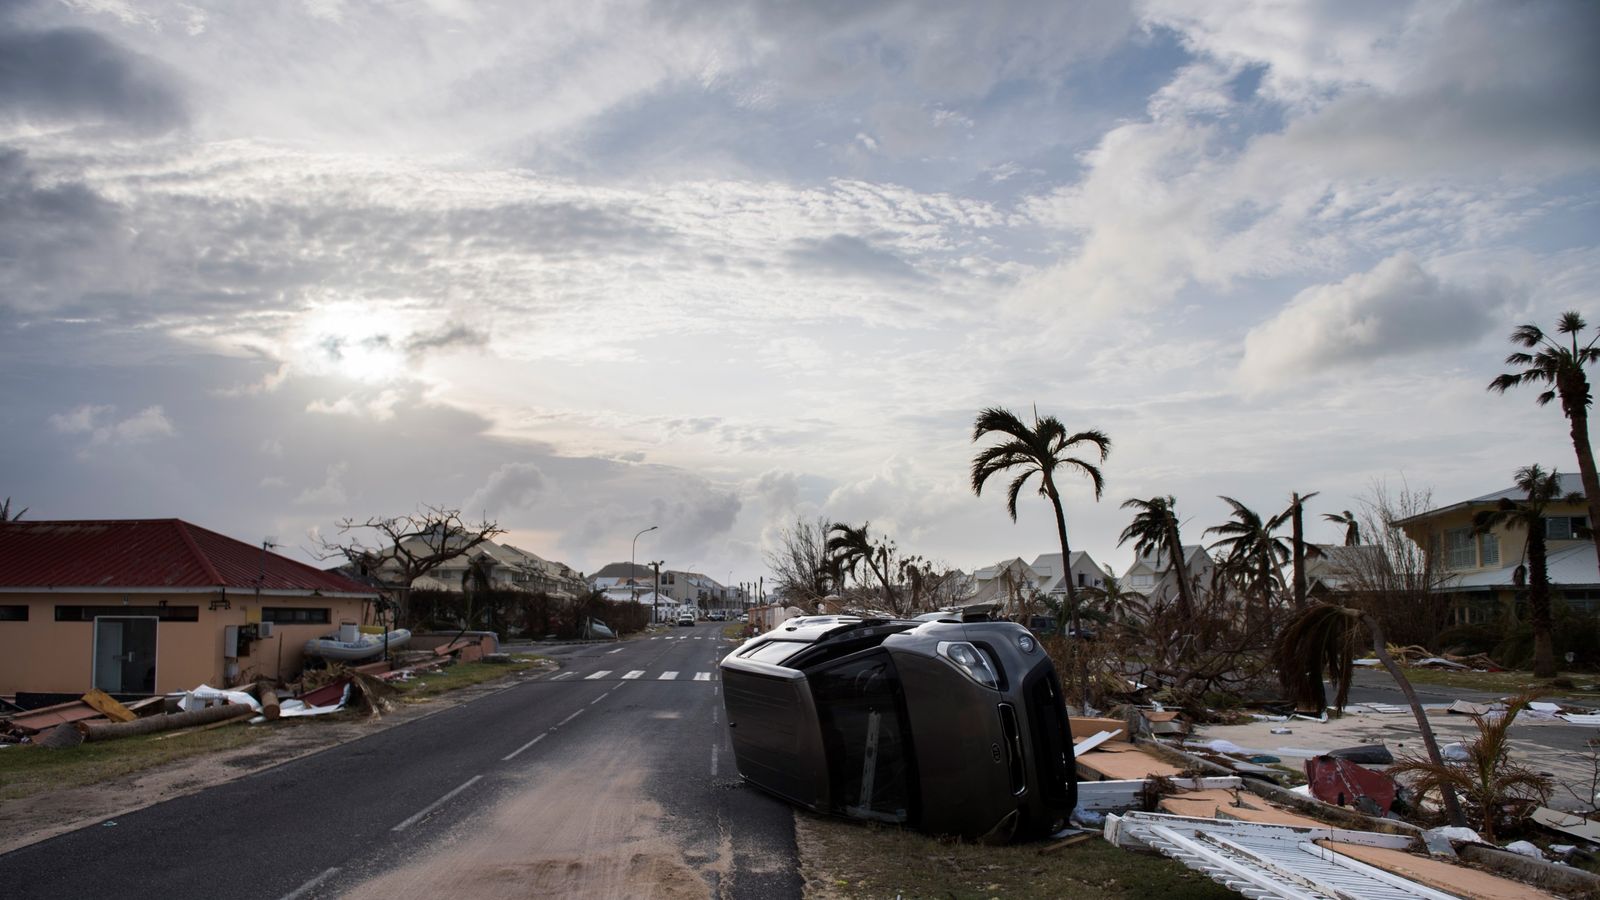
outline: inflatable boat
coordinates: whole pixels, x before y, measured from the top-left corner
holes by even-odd
[[[304,651],[306,655],[332,660],[349,661],[366,659],[380,654],[385,650],[385,638],[390,651],[406,645],[412,634],[408,629],[396,629],[385,634],[357,634],[352,640],[342,640],[343,635],[337,633],[306,641]]]

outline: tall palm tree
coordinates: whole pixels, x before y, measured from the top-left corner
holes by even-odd
[[[1246,593],[1264,604],[1270,604],[1272,598],[1282,587],[1279,566],[1291,558],[1292,552],[1282,539],[1271,534],[1285,521],[1286,513],[1264,520],[1255,512],[1233,498],[1221,496],[1233,509],[1233,520],[1207,529],[1202,534],[1217,534],[1223,536],[1210,547],[1224,551],[1223,565],[1237,577]]]
[[[1119,547],[1131,540],[1135,541],[1134,549],[1139,556],[1166,554],[1172,565],[1178,581],[1179,616],[1186,622],[1192,617],[1194,605],[1190,581],[1175,510],[1175,499],[1170,496],[1158,496],[1145,500],[1134,498],[1124,502],[1121,508],[1138,510],[1133,520],[1123,531],[1118,542]]]
[[[1534,636],[1533,674],[1540,678],[1554,678],[1557,673],[1553,649],[1551,606],[1547,564],[1545,511],[1553,502],[1576,503],[1582,498],[1576,493],[1561,495],[1559,474],[1555,471],[1546,472],[1536,464],[1518,470],[1515,484],[1527,497],[1522,503],[1502,497],[1496,509],[1481,511],[1474,516],[1474,534],[1486,534],[1497,525],[1525,529],[1527,533],[1526,552],[1529,570],[1529,614]]]
[[[1346,510],[1340,514],[1326,513],[1322,514],[1324,519],[1345,526],[1344,546],[1356,546],[1360,544],[1360,526],[1357,517],[1350,511]]]
[[[1313,492],[1306,495],[1292,493],[1290,506],[1279,518],[1287,517],[1291,523],[1291,536],[1293,596],[1296,609],[1304,609],[1307,590],[1305,571],[1305,561],[1308,551],[1304,540],[1303,513],[1304,502],[1316,496],[1320,492]],[[1313,546],[1310,551],[1313,556],[1319,552]]]
[[[1412,685],[1389,653],[1383,628],[1376,618],[1356,609],[1319,602],[1296,614],[1280,634],[1272,652],[1272,661],[1286,690],[1299,707],[1319,711],[1327,706],[1323,677],[1325,670],[1336,686],[1335,708],[1343,709],[1353,678],[1355,649],[1363,643],[1362,627],[1378,659],[1403,693],[1418,725],[1429,760],[1437,766],[1445,766],[1432,727]],[[1466,821],[1450,785],[1444,785],[1442,791],[1445,809],[1452,825],[1465,825]]]
[[[1038,493],[1052,503],[1062,555],[1062,565],[1071,625],[1075,638],[1082,640],[1076,591],[1070,571],[1071,554],[1063,506],[1057,481],[1058,473],[1079,474],[1089,479],[1097,502],[1103,493],[1104,481],[1098,464],[1104,462],[1112,442],[1102,431],[1088,430],[1070,433],[1055,416],[1039,417],[1036,410],[1032,427],[1008,410],[996,407],[983,409],[975,419],[972,438],[974,443],[993,433],[1001,440],[980,450],[973,459],[970,472],[972,489],[979,497],[987,480],[997,473],[1011,471],[1016,473],[1007,490],[1007,512],[1015,523],[1017,516],[1017,501],[1022,490],[1035,475],[1039,476]],[[1082,653],[1078,654],[1083,705],[1089,702],[1086,664]],[[1084,457],[1071,455],[1077,447],[1092,451]]]
[[[1504,359],[1507,365],[1521,367],[1521,371],[1500,374],[1489,383],[1487,390],[1503,393],[1513,387],[1536,384],[1547,387],[1535,400],[1540,407],[1559,397],[1563,413],[1569,422],[1570,437],[1576,455],[1598,561],[1600,557],[1600,476],[1597,472],[1587,428],[1587,413],[1593,399],[1584,367],[1600,360],[1600,330],[1581,346],[1578,338],[1588,324],[1576,310],[1562,313],[1557,326],[1558,334],[1566,336],[1565,344],[1554,340],[1535,325],[1525,323],[1510,334],[1510,341],[1536,353],[1513,352]]]
[[[836,522],[828,528],[828,538],[825,548],[841,573],[856,575],[859,567],[864,564],[869,574],[876,577],[884,591],[886,600],[892,610],[898,610],[897,594],[892,583],[888,564],[888,544],[873,541],[869,533],[870,523],[864,523],[857,528],[844,523]]]
[[[26,507],[13,513],[11,510],[11,498],[7,497],[0,505],[0,522],[13,521],[20,519],[22,515],[28,511]]]

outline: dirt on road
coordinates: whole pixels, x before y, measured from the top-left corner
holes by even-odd
[[[670,836],[671,822],[644,789],[646,749],[636,740],[607,741],[575,763],[535,767],[519,777],[516,785],[478,814],[472,815],[415,861],[370,880],[344,895],[355,900],[408,900],[445,896],[483,900],[553,896],[650,898],[676,900],[714,896],[731,870],[730,840],[725,832],[714,857],[690,859]]]

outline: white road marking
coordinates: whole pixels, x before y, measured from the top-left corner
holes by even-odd
[[[620,647],[610,651],[606,651],[607,655],[616,653],[621,651],[626,648]]]
[[[611,670],[598,670],[585,678],[584,680],[596,680],[610,674]]]
[[[717,725],[719,717],[719,706],[714,704],[712,707],[712,713],[713,725]]]
[[[465,790],[483,777],[478,774],[449,792],[420,811],[392,828],[391,830],[395,832],[403,831]]]
[[[717,776],[718,768],[718,748],[716,744],[712,744],[711,755],[710,772],[713,777]]]
[[[560,728],[580,715],[585,711],[581,708],[567,717],[557,724],[554,728]]]
[[[501,759],[503,761],[509,761],[534,745],[547,736],[548,732],[539,735]]]
[[[280,900],[297,900],[314,889],[322,883],[335,875],[341,870],[337,867],[331,867],[308,881],[292,892],[286,895]]]
[[[625,680],[633,680],[638,678],[644,674],[644,670],[632,670],[621,676]]]
[[[601,695],[594,700],[589,703],[590,707],[596,704],[604,699],[609,695],[610,691],[608,691]]]
[[[707,682],[711,680],[711,673],[707,672],[696,672],[693,679],[698,682]]]
[[[676,671],[665,671],[659,676],[657,680],[675,680],[679,673]]]
[[[552,678],[553,681],[565,679],[573,676],[577,673],[570,671],[566,671]]]

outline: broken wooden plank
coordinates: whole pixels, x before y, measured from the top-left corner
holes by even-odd
[[[1530,817],[1534,821],[1543,826],[1564,834],[1600,844],[1600,823],[1572,813],[1561,812],[1540,806],[1534,809]]]
[[[1111,731],[1101,731],[1074,744],[1074,753],[1088,753],[1107,741],[1122,733],[1123,729],[1119,728]]]
[[[107,718],[117,722],[129,722],[139,717],[110,695],[99,689],[93,689],[82,696],[81,701],[104,714]]]
[[[1042,847],[1038,852],[1042,854],[1049,853],[1068,847],[1085,842],[1097,836],[1094,832],[1083,831]]]
[[[1146,780],[1142,779],[1124,780],[1085,781],[1078,784],[1078,807],[1088,810],[1101,811],[1132,808],[1138,804],[1138,794],[1146,787]],[[1198,778],[1173,778],[1170,783],[1179,790],[1210,790],[1214,789],[1235,790],[1243,786],[1243,780],[1236,776],[1213,776]]]

